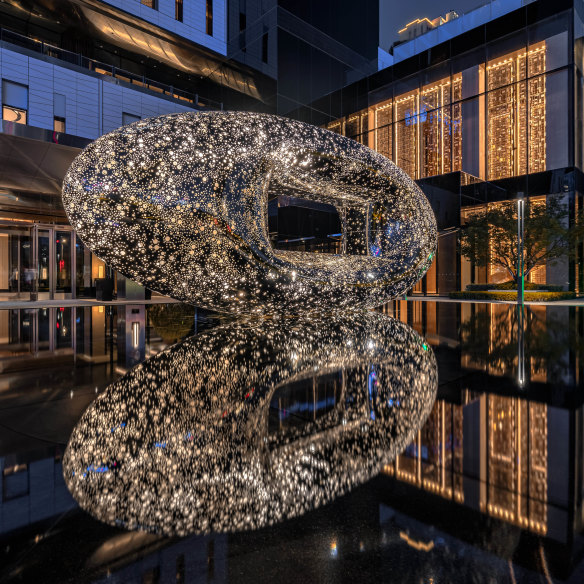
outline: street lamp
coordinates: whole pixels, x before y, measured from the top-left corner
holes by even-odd
[[[517,263],[517,303],[523,307],[524,301],[524,260],[523,256],[524,246],[524,192],[518,192],[517,205],[517,228],[518,226],[517,239],[518,256]]]

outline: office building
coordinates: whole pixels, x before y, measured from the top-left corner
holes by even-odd
[[[508,0],[490,3],[396,46],[389,58],[390,66],[292,112],[292,116],[349,136],[387,156],[417,181],[432,202],[441,233],[436,261],[415,292],[441,295],[473,283],[501,282],[510,277],[497,267],[479,268],[457,255],[457,230],[474,211],[522,196],[543,204],[551,196],[559,196],[574,218],[582,208],[584,156],[581,113],[583,106],[582,83],[583,59],[582,6],[579,2],[541,0],[533,1]],[[561,285],[565,289],[581,291],[584,287],[581,243],[572,258],[565,257],[553,264],[543,262],[528,275],[531,282]]]
[[[66,170],[81,148],[101,135],[139,119],[174,112],[222,109],[274,111],[276,81],[263,73],[227,58],[227,3],[223,0],[156,0],[115,0],[99,2],[34,2],[9,2],[0,4],[0,68],[2,108],[2,131],[0,135],[0,297],[14,299],[43,298],[95,297],[97,281],[109,275],[105,264],[88,250],[70,228],[61,203],[61,186]],[[119,295],[129,297],[133,292],[144,294],[118,276]]]
[[[276,113],[283,115],[353,81],[376,71],[379,39],[379,0],[364,0],[358,3],[321,0],[317,2],[292,0],[231,0],[228,4],[228,56],[273,77],[277,84]]]

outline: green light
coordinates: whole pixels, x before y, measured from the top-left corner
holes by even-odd
[[[429,350],[428,349],[428,345],[425,343],[424,342],[422,346],[425,351]]]

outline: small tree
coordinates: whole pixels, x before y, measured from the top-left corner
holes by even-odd
[[[480,267],[486,267],[490,264],[504,268],[509,274],[513,281],[518,282],[517,202],[506,201],[478,212],[467,218],[466,224],[462,226],[459,239],[461,254]],[[556,260],[572,251],[577,234],[575,229],[569,227],[568,221],[569,213],[567,207],[554,197],[549,197],[546,203],[539,201],[531,202],[525,199],[524,228],[524,267],[523,276],[526,277],[540,262]]]

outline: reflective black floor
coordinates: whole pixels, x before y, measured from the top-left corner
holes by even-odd
[[[554,306],[519,309],[512,305],[394,302],[380,314],[339,315],[257,322],[232,321],[181,305],[140,305],[0,311],[0,582],[426,582],[584,582],[584,553],[584,308]]]

